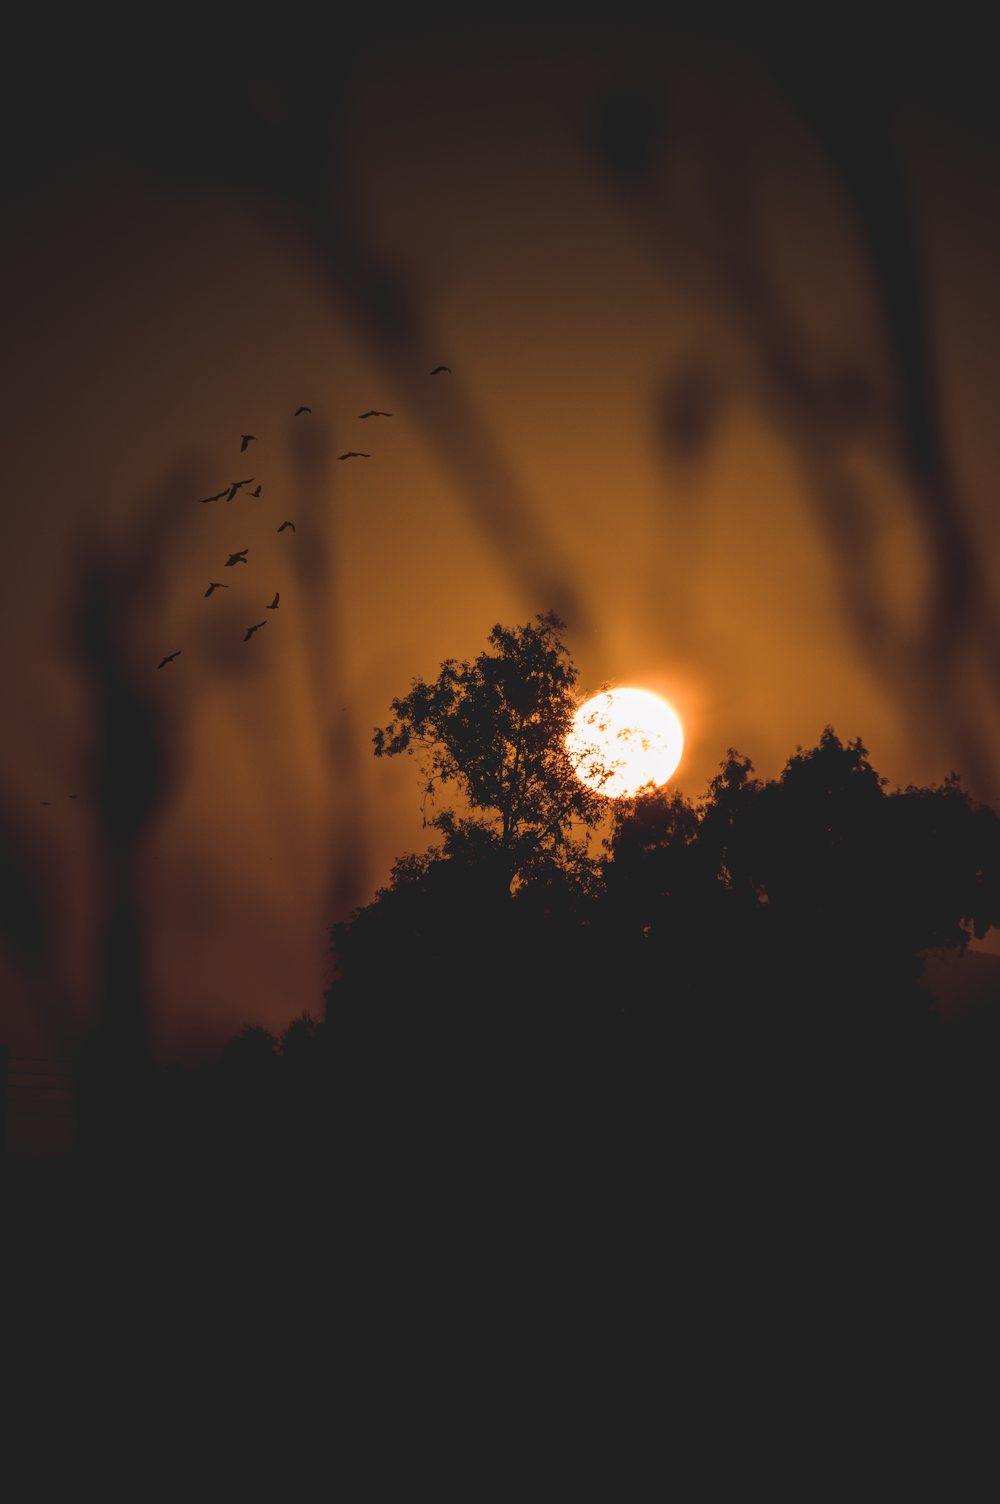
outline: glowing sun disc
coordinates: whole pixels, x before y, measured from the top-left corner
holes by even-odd
[[[638,789],[651,782],[658,786],[666,782],[677,768],[683,749],[683,732],[677,716],[667,703],[647,691],[635,689],[617,689],[592,697],[578,709],[565,743],[580,781],[612,798],[631,797]]]

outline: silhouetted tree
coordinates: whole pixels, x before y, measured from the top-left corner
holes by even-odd
[[[419,753],[425,798],[433,800],[443,788],[460,796],[466,809],[442,808],[424,823],[444,838],[424,854],[406,854],[394,864],[388,886],[331,933],[339,971],[328,997],[326,1024],[334,1056],[351,1056],[349,1079],[339,1077],[342,1100],[351,1099],[354,1130],[363,1122],[365,1147],[392,1178],[407,1164],[422,1184],[430,1172],[453,1188],[481,1183],[484,1162],[526,1162],[541,1138],[526,1126],[561,1097],[553,1073],[567,1073],[587,1030],[586,948],[579,943],[601,888],[600,862],[589,852],[589,835],[609,809],[609,800],[579,780],[565,742],[578,706],[575,670],[561,636],[564,623],[551,611],[526,626],[493,629],[487,650],[472,662],[446,661],[433,684],[417,678],[409,694],[393,701],[394,721],[373,736],[376,757]],[[568,1027],[563,1015],[570,1005],[575,1015]]]
[[[837,996],[839,1007],[854,999],[855,1024],[871,1027],[874,1009],[886,1012],[891,996],[926,999],[913,990],[922,970],[921,952],[938,946],[963,949],[973,933],[980,938],[1000,917],[1000,822],[991,809],[974,803],[954,773],[940,785],[888,793],[860,740],[843,745],[829,727],[816,748],[791,757],[778,780],[755,780],[751,763],[731,750],[699,808],[665,791],[619,808],[607,868],[607,880],[634,917],[676,938],[669,912],[676,910],[686,932],[702,936],[725,929],[745,946],[756,936],[765,936],[772,971],[780,958],[798,971],[811,956],[813,976],[808,989],[813,1010],[821,994]]]
[[[968,1136],[990,1113],[955,1110],[969,1066],[943,1064],[932,998],[918,986],[926,949],[964,946],[1000,920],[1000,820],[949,776],[942,784],[889,792],[860,740],[843,744],[829,727],[815,748],[795,751],[778,779],[757,779],[751,762],[731,749],[701,800],[664,787],[617,803],[601,861],[571,834],[571,817],[593,826],[607,802],[572,784],[562,742],[575,706],[572,671],[550,615],[535,627],[491,634],[497,652],[460,666],[446,662],[435,685],[418,680],[374,745],[381,756],[422,749],[427,793],[449,783],[465,795],[471,814],[445,810],[429,821],[444,843],[395,862],[389,884],[333,932],[338,969],[324,1022],[296,1019],[279,1043],[263,1030],[246,1029],[204,1078],[218,1166],[261,1165],[277,1150],[289,1171],[282,1183],[305,1186],[329,1153],[337,1204],[389,1235],[420,1241],[433,1226],[585,1216],[596,1195],[617,1227],[661,1216],[664,1194],[714,1233],[733,1220],[762,1247],[808,1223],[880,1216],[959,1152],[951,1120]],[[748,1251],[743,1275],[764,1278]]]
[[[578,778],[565,741],[578,705],[576,673],[561,635],[565,624],[551,611],[525,626],[493,629],[488,650],[471,663],[447,660],[433,684],[417,678],[409,694],[393,701],[394,721],[373,736],[376,757],[420,753],[424,796],[432,800],[443,787],[460,795],[468,812],[442,808],[425,823],[445,837],[439,846],[397,860],[386,888],[331,933],[339,974],[330,994],[327,1021],[341,1039],[349,1029],[371,1031],[375,1017],[394,1022],[381,1036],[383,1054],[398,1056],[398,1075],[410,1078],[420,1057],[422,1081],[452,1073],[447,1063],[460,1038],[477,1038],[479,1053],[497,1062],[514,1047],[513,1039],[529,1015],[536,1029],[569,995],[583,959],[578,939],[600,887],[600,864],[588,849],[589,834],[607,812],[610,801]]]
[[[959,950],[1000,920],[1000,823],[993,811],[972,801],[953,774],[940,785],[887,792],[860,740],[843,745],[829,727],[816,748],[791,757],[778,780],[756,780],[751,763],[731,750],[699,804],[662,790],[618,808],[605,868],[609,953],[626,971],[630,996],[645,1002],[646,1058],[656,1060],[687,1113],[695,1100],[714,1102],[713,1121],[724,1125],[740,1184],[760,1186],[761,1166],[790,1169],[799,1186],[822,1186],[827,1195],[833,1165],[842,1185],[893,1184],[928,1165],[946,1128],[936,1078],[941,1045],[933,998],[918,986],[925,950],[941,946]],[[671,1072],[671,1052],[685,1061],[683,1072]]]
[[[373,737],[376,757],[422,753],[425,795],[433,799],[439,788],[454,783],[473,813],[460,818],[450,809],[441,810],[427,823],[445,834],[444,850],[475,867],[490,870],[504,893],[542,865],[566,855],[568,866],[580,871],[582,854],[570,828],[575,823],[592,830],[607,813],[608,800],[581,781],[564,743],[579,703],[574,687],[577,675],[561,635],[565,625],[553,611],[536,617],[537,626],[495,627],[488,638],[495,651],[482,653],[472,663],[446,659],[433,685],[417,678],[409,694],[392,702],[394,721]]]

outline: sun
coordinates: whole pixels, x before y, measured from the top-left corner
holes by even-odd
[[[630,797],[650,782],[658,786],[666,782],[677,768],[683,749],[683,730],[675,713],[665,701],[647,691],[629,688],[606,691],[585,702],[574,715],[573,728],[565,741],[580,781],[612,798]]]

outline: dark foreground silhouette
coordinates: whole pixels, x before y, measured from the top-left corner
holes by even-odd
[[[473,1334],[452,1326],[456,1309],[474,1311],[476,1335],[508,1363],[542,1339],[579,1376],[622,1359],[646,1328],[671,1314],[671,1340],[702,1365],[720,1342],[748,1365],[761,1342],[785,1364],[804,1361],[801,1344],[829,1343],[831,1374],[879,1329],[894,1376],[907,1351],[959,1341],[966,1317],[956,1318],[990,1242],[996,1167],[998,1014],[946,1031],[917,983],[921,948],[963,944],[962,919],[981,929],[996,914],[998,821],[949,783],[887,794],[858,744],[845,747],[829,732],[816,750],[792,758],[780,781],[756,783],[746,762],[730,755],[701,807],[669,792],[638,801],[618,819],[605,857],[587,877],[551,869],[504,896],[482,852],[403,858],[375,901],[334,932],[339,968],[322,1021],[301,1017],[278,1039],[247,1027],[209,1068],[168,1071],[131,1140],[11,1190],[19,1211],[20,1280],[36,1291],[30,1326],[95,1321],[87,1342],[106,1342],[103,1312],[126,1295],[134,1312],[155,1287],[154,1309],[123,1340],[173,1356],[220,1320],[226,1332],[226,1374],[273,1342],[286,1396],[309,1406],[308,1334],[334,1323],[369,1383],[380,1351],[461,1355]],[[884,1369],[851,1371],[859,1411],[903,1403],[905,1389],[883,1394]],[[518,1374],[522,1403],[534,1414],[557,1402],[538,1368]],[[275,1320],[274,1303],[302,1302],[301,1325]],[[191,1370],[184,1381],[212,1403],[208,1375]],[[809,1308],[809,1340],[795,1322]]]
[[[442,845],[399,859],[384,890],[331,933],[337,966],[322,1019],[299,1018],[280,1039],[248,1026],[202,1071],[175,1068],[119,1101],[118,1132],[105,1121],[71,1161],[7,1173],[8,1288],[16,1293],[10,1352],[24,1392],[42,1394],[53,1349],[81,1392],[92,1393],[94,1354],[118,1366],[117,1406],[178,1403],[166,1375],[180,1372],[184,1402],[212,1415],[251,1405],[266,1377],[270,1402],[316,1420],[323,1365],[337,1351],[339,1414],[423,1414],[442,1403],[474,1435],[478,1403],[456,1376],[487,1367],[528,1428],[585,1409],[599,1388],[603,1415],[664,1403],[654,1371],[664,1344],[688,1378],[681,1399],[709,1436],[716,1410],[754,1431],[779,1395],[786,1424],[804,1427],[849,1384],[849,1410],[865,1426],[919,1402],[931,1366],[953,1375],[969,1362],[994,1235],[1000,1011],[945,1029],[919,981],[924,950],[959,949],[1000,919],[1000,821],[950,777],[941,785],[888,792],[859,741],[844,745],[831,730],[767,782],[731,750],[702,800],[664,789],[618,805],[601,855],[573,834],[573,819],[597,827],[601,800],[568,785],[558,730],[576,692],[557,617],[493,633],[490,652],[414,687],[374,742],[379,756],[423,751],[431,792],[456,784],[470,812],[433,815]],[[98,1101],[100,1061],[83,1065]]]

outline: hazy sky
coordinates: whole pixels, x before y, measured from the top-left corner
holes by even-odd
[[[374,760],[370,737],[414,676],[483,650],[489,629],[558,607],[585,688],[609,680],[665,694],[683,719],[688,743],[674,782],[697,795],[732,745],[769,777],[828,725],[863,742],[892,784],[936,780],[956,766],[981,798],[1000,800],[993,616],[1000,563],[996,499],[1000,225],[994,145],[985,125],[912,88],[884,116],[848,91],[827,137],[759,56],[709,40],[587,28],[525,40],[514,24],[493,33],[356,35],[326,83],[310,70],[306,105],[262,46],[242,73],[224,150],[200,154],[183,93],[159,78],[160,131],[131,143],[119,120],[43,160],[8,195],[4,245],[4,461],[2,818],[10,890],[27,880],[43,895],[48,936],[36,961],[3,954],[3,1033],[20,1053],[68,1050],[97,1017],[101,926],[109,890],[94,796],[95,700],[79,640],[80,590],[93,563],[117,583],[126,671],[160,723],[168,775],[136,864],[152,1044],[159,1059],[194,1058],[250,1021],[278,1030],[303,1009],[321,1012],[330,923],[371,898],[398,854],[425,845],[415,764]],[[850,150],[868,131],[885,180],[852,178]],[[927,399],[936,446],[927,458],[913,404]],[[197,501],[248,475],[255,478],[231,503]],[[171,158],[171,109],[189,131]],[[225,569],[228,553],[246,548],[247,565]]]

